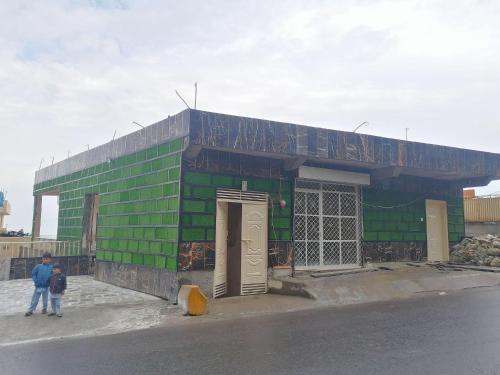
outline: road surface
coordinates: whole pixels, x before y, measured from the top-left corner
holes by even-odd
[[[406,375],[419,374],[500,374],[500,287],[474,289],[443,295],[436,295],[387,303],[368,304],[336,308],[327,308],[186,325],[174,328],[160,327],[116,335],[54,341],[35,344],[27,344],[0,348],[0,374],[69,374],[74,375],[105,374],[109,375],[146,374],[229,374],[234,375],[263,374],[402,374]]]

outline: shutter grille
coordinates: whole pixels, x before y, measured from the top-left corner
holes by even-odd
[[[227,290],[226,283],[222,283],[215,286],[214,294],[214,298],[217,298],[226,294],[227,292]]]
[[[253,201],[253,202],[257,201],[266,202],[267,200],[267,193],[255,192],[244,191],[229,189],[217,189],[217,199],[224,199],[242,201]]]
[[[242,287],[242,295],[261,294],[266,293],[266,284],[264,283],[257,283],[253,284],[243,284]]]

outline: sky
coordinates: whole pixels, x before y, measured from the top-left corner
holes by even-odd
[[[178,1],[152,0],[24,1],[0,2],[0,189],[6,191],[14,213],[6,220],[9,228],[31,230],[34,173],[39,168],[111,140],[115,131],[121,136],[138,129],[132,120],[147,126],[185,108],[173,90],[177,90],[193,104],[194,82],[198,82],[198,109],[350,131],[365,120],[369,122],[359,132],[403,139],[407,127],[409,140],[495,152],[499,152],[500,54],[500,2],[494,0],[418,1],[335,0],[325,1]],[[45,203],[41,234],[55,234],[57,201]],[[500,181],[477,191],[484,194],[500,191]]]

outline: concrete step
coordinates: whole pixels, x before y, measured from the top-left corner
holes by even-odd
[[[341,305],[383,301],[405,298],[409,298],[416,295],[437,293],[441,295],[449,292],[466,289],[482,287],[490,287],[500,285],[500,273],[496,271],[482,272],[484,267],[480,269],[459,269],[449,265],[434,265],[422,263],[391,263],[387,264],[373,264],[364,269],[325,272],[309,274],[301,273],[293,277],[275,278],[269,277],[269,292],[272,293],[304,297],[314,299],[320,304],[329,305]]]
[[[367,267],[369,268],[362,268],[350,269],[334,271],[324,272],[318,272],[312,273],[308,276],[315,278],[329,277],[345,275],[362,273],[369,272],[374,272],[379,270],[379,269],[371,267]]]
[[[444,264],[440,263],[439,265],[442,267],[446,268],[459,269],[477,271],[485,272],[500,273],[500,267],[479,266],[469,265],[449,264]]]
[[[306,284],[298,280],[294,280],[290,277],[286,278],[274,278],[272,277],[268,279],[268,292],[274,294],[293,296],[301,297],[311,299],[316,299],[316,296],[312,293],[306,288]]]

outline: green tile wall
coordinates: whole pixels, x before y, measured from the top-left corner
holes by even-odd
[[[425,199],[440,199],[447,200],[448,206],[449,242],[460,241],[464,234],[465,230],[464,225],[463,204],[463,200],[459,198],[425,197],[418,193],[406,193],[398,191],[386,191],[371,189],[364,189],[363,194],[363,215],[364,237],[364,241],[426,241],[426,228]],[[394,208],[383,208],[375,206],[390,207]]]
[[[248,181],[248,191],[268,192],[274,201],[273,209],[269,208],[269,240],[276,240],[291,241],[292,231],[291,186],[290,181],[284,180],[278,180],[250,177],[233,176],[199,172],[187,171],[183,178],[183,189],[181,214],[180,237],[182,241],[215,241],[216,188],[226,188],[241,189],[242,180]],[[280,190],[282,198],[288,203],[282,210],[279,206]]]
[[[80,240],[82,236],[82,219],[85,194],[99,192],[100,200],[97,233],[97,246],[96,259],[177,270],[177,249],[179,233],[179,205],[181,156],[183,140],[178,139],[160,145],[115,159],[109,163],[105,163],[77,172],[35,185],[34,194],[59,190],[59,207],[58,240]]]
[[[461,241],[465,234],[464,211],[464,207],[463,198],[457,198],[453,199],[448,199],[448,221],[449,241],[454,242]]]

